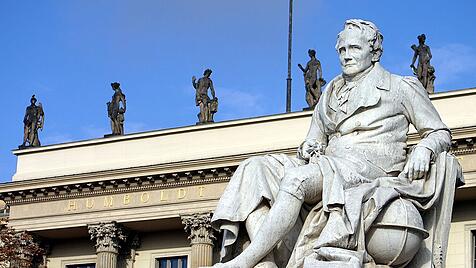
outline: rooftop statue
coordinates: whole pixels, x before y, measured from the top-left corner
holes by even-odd
[[[436,77],[435,75],[435,71],[434,67],[430,65],[430,61],[432,57],[431,50],[430,52],[430,47],[425,44],[426,38],[425,34],[418,35],[419,46],[413,45],[411,47],[414,51],[414,55],[412,60],[412,64],[410,66],[417,77],[429,94],[434,93],[434,81]],[[418,63],[416,69],[414,65],[417,59],[418,57]]]
[[[314,109],[314,108],[318,102],[321,95],[321,87],[325,85],[326,81],[322,77],[322,70],[320,61],[316,57],[316,51],[312,49],[309,49],[308,52],[310,59],[307,63],[305,68],[300,64],[297,65],[302,71],[304,76],[304,80],[306,92],[306,100],[310,109]]]
[[[124,125],[125,117],[124,115],[126,111],[126,98],[122,91],[120,87],[120,83],[116,82],[110,84],[114,92],[111,102],[107,103],[108,112],[108,116],[110,119],[112,134],[110,135],[124,135]]]
[[[444,260],[455,182],[460,176],[460,168],[455,158],[446,153],[451,143],[451,133],[441,119],[420,82],[412,77],[404,77],[389,73],[379,63],[383,50],[383,36],[372,22],[356,19],[345,21],[344,29],[338,34],[336,48],[343,72],[329,83],[315,108],[307,136],[300,146],[296,157],[280,154],[251,157],[239,165],[220,199],[212,219],[212,226],[223,233],[221,261],[213,267],[249,268],[254,267],[355,267],[425,267],[438,267]],[[417,129],[421,139],[408,156],[407,140],[410,123]],[[428,211],[443,206],[444,210],[433,214]],[[427,237],[434,243],[421,243]],[[445,193],[451,198],[438,198]]]
[[[44,113],[43,108],[41,103],[36,105],[37,100],[35,96],[36,95],[32,95],[30,102],[31,103],[26,109],[25,115],[23,120],[24,126],[24,134],[23,143],[19,147],[20,149],[30,147],[37,147],[41,146],[41,144],[38,135],[38,130],[42,130],[44,125]]]
[[[199,114],[197,115],[199,120],[196,124],[201,124],[214,122],[213,115],[217,112],[218,106],[218,99],[215,94],[212,80],[209,78],[213,71],[210,69],[206,69],[204,72],[203,77],[197,80],[195,76],[192,77],[192,84],[196,91],[196,96],[195,98],[196,106],[199,106],[200,110]],[[211,92],[212,98],[208,97],[208,88]]]

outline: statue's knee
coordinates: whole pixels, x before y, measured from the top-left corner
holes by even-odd
[[[281,182],[280,186],[280,190],[287,192],[294,195],[299,194],[301,191],[301,186],[303,181],[298,172],[292,169],[288,170],[287,170]]]

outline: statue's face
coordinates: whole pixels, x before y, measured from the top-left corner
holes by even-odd
[[[371,48],[367,39],[359,29],[347,29],[341,33],[339,39],[337,48],[339,56],[341,67],[344,74],[351,77],[356,75],[362,72],[368,68],[372,65],[372,58],[373,54]]]

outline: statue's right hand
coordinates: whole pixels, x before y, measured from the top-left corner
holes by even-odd
[[[306,140],[299,146],[297,154],[298,159],[299,158],[308,161],[314,154],[318,154],[321,153],[317,151],[320,151],[318,147],[320,147],[315,140]]]
[[[192,76],[192,81],[195,81],[196,79],[196,77],[194,76]]]

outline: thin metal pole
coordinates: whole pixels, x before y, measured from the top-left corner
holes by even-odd
[[[287,84],[286,105],[286,111],[287,113],[291,112],[291,80],[292,82],[291,73],[291,64],[292,44],[292,22],[293,4],[293,0],[289,0],[289,21],[288,42],[288,69]]]

